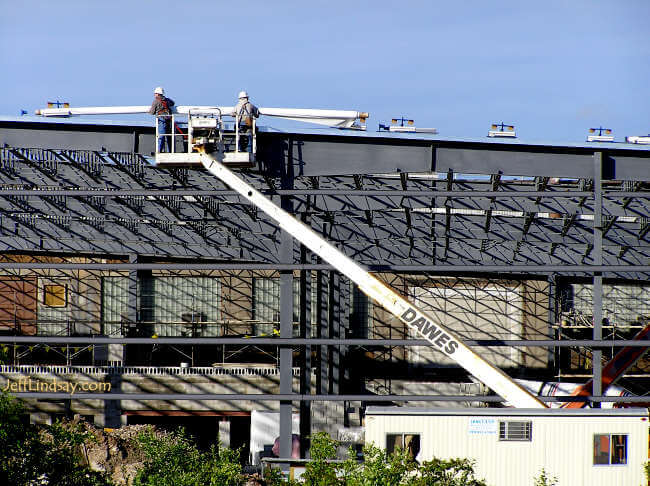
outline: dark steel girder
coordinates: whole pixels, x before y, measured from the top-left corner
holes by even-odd
[[[365,339],[347,338],[343,339],[329,338],[301,338],[297,337],[287,338],[276,337],[272,338],[256,337],[245,338],[241,337],[213,337],[193,338],[187,337],[175,338],[167,337],[149,338],[89,336],[85,337],[67,336],[0,336],[0,342],[12,344],[30,344],[34,343],[65,344],[176,344],[213,345],[217,344],[246,345],[290,345],[295,346],[314,345],[384,346],[427,346],[431,344],[427,341],[420,339]],[[530,340],[506,340],[500,339],[462,340],[468,346],[487,347],[573,347],[605,348],[631,346],[636,347],[650,347],[650,340],[625,340],[621,339],[607,340],[569,340],[565,339],[561,340],[544,339]]]
[[[263,189],[259,191],[269,196],[273,195],[298,197],[303,196],[323,196],[336,197],[340,196],[359,197],[432,197],[477,198],[496,197],[506,199],[533,198],[539,197],[552,199],[559,198],[575,198],[584,197],[591,198],[594,193],[587,191],[561,190],[551,191],[538,191],[522,190],[502,191],[478,190],[472,187],[465,190],[431,190],[409,189],[303,189]],[[165,188],[157,188],[143,187],[132,189],[87,189],[81,188],[75,189],[52,188],[47,190],[39,189],[14,189],[0,188],[0,196],[23,197],[31,196],[36,197],[64,196],[69,197],[94,196],[114,197],[131,196],[213,196],[234,197],[241,200],[241,195],[235,191],[226,189],[219,190]],[[628,191],[611,191],[604,193],[604,197],[619,198],[650,199],[650,192]]]
[[[160,263],[72,263],[32,262],[28,263],[2,261],[0,265],[0,269],[18,269],[103,270],[115,271],[134,270],[303,270],[332,270],[331,265],[317,264],[281,264],[217,262],[211,263],[194,263],[182,262]],[[378,272],[393,271],[415,273],[425,272],[440,273],[473,273],[477,272],[522,273],[538,272],[559,273],[566,272],[590,274],[594,272],[611,273],[616,273],[633,271],[638,272],[650,272],[650,265],[575,265],[568,267],[564,265],[517,265],[504,264],[500,265],[486,265],[479,268],[474,265],[365,265],[369,271]]]
[[[370,394],[362,395],[347,395],[283,394],[197,394],[125,393],[100,392],[94,393],[76,393],[72,395],[68,393],[36,392],[12,392],[13,395],[19,398],[35,398],[49,400],[161,400],[167,401],[182,400],[194,400],[198,401],[211,400],[244,401],[291,401],[324,402],[332,401],[347,402],[398,402],[419,401],[440,402],[459,401],[463,402],[474,401],[497,403],[506,401],[501,396],[474,395],[374,395]],[[540,396],[539,400],[546,402],[570,402],[574,401],[632,403],[644,403],[648,402],[648,397],[640,397],[620,396],[616,397],[606,396],[591,396],[587,397],[559,396],[548,397]]]

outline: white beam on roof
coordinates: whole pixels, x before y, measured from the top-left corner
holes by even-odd
[[[365,121],[369,113],[348,110],[303,109],[290,108],[258,108],[261,115],[281,118],[342,128],[350,128],[358,118]],[[36,115],[49,116],[92,115],[133,114],[148,114],[150,107],[145,105],[137,106],[115,106],[48,108],[36,110]],[[234,112],[234,106],[202,106],[180,105],[174,108],[175,113],[182,114],[220,111],[222,115],[232,116]]]
[[[131,114],[148,113],[150,106],[146,105],[139,106],[121,106],[99,107],[79,107],[51,108],[39,109],[35,111],[35,115],[46,116],[60,116],[83,115],[125,114]]]

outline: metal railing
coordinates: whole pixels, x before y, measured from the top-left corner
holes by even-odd
[[[182,132],[178,133],[175,131],[183,125],[187,126],[188,125],[187,121],[178,121],[179,115],[172,114],[170,115],[156,115],[155,131],[156,129],[155,138],[155,149],[156,153],[161,153],[160,147],[165,145],[165,141],[169,142],[167,145],[170,149],[170,153],[176,153],[176,137],[182,137],[183,146],[188,137],[188,134]],[[170,123],[171,133],[160,133],[160,125],[159,121],[161,117],[170,119]],[[180,152],[186,151],[184,149]]]
[[[241,115],[225,114],[216,107],[212,109],[189,110],[187,114],[156,115],[155,132],[155,153],[166,153],[160,150],[161,146],[170,148],[169,153],[190,153],[194,151],[194,147],[208,143],[222,146],[225,152],[246,153],[256,153],[257,149],[256,132],[256,121],[255,117],[250,117],[250,127],[244,124]],[[232,118],[233,122],[234,144],[228,144],[223,132],[228,132],[224,117]],[[161,133],[159,121],[163,117],[170,120],[170,133]],[[178,138],[180,138],[183,145],[182,150],[178,150]],[[247,144],[243,144],[243,137],[246,137]],[[197,132],[206,132],[202,135],[197,135]]]
[[[212,376],[226,375],[231,376],[279,376],[279,369],[276,365],[266,366],[255,364],[244,364],[238,363],[228,366],[201,366],[189,368],[178,366],[102,366],[82,365],[78,366],[72,365],[0,365],[0,375],[9,374],[31,375],[40,374],[68,375],[77,373],[87,375],[107,375],[111,374],[128,375],[181,375],[186,374]],[[301,376],[301,368],[293,367],[292,372],[293,376]]]

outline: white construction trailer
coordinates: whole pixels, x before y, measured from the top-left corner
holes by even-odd
[[[513,486],[532,485],[544,468],[548,476],[557,478],[559,486],[639,486],[647,483],[643,468],[648,459],[649,426],[647,409],[515,409],[511,408],[491,409],[435,409],[396,407],[368,407],[366,411],[365,441],[390,451],[400,448],[412,451],[419,463],[434,458],[468,458],[474,460],[476,475],[492,486]]]

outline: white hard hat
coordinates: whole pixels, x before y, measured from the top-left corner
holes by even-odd
[[[244,90],[239,92],[238,98],[248,98],[248,93]]]
[[[161,87],[156,87],[154,90],[154,94],[157,94],[164,95],[164,89]]]

